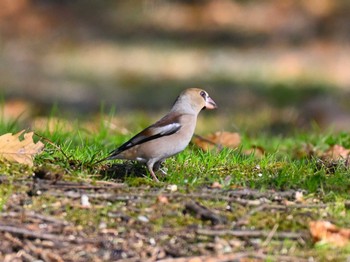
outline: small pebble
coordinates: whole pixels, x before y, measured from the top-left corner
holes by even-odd
[[[149,241],[149,243],[153,246],[157,245],[156,244],[156,242],[154,238],[150,238]]]
[[[107,224],[105,222],[101,222],[99,225],[99,229],[106,229],[107,228]]]
[[[174,185],[168,185],[167,188],[169,191],[173,192],[177,191],[178,187],[177,189],[177,185],[173,184]]]
[[[140,215],[139,215],[137,219],[142,222],[146,222],[145,223],[149,222],[149,220],[146,216]]]
[[[304,197],[303,199],[304,195],[303,197],[303,192],[299,191],[298,190],[295,194],[295,198],[296,202],[304,202]]]
[[[76,239],[77,238],[73,235],[69,235],[68,238],[68,240],[72,240],[71,241]]]
[[[87,195],[83,194],[81,197],[81,205],[84,207],[90,207],[91,205],[89,201],[89,197]]]

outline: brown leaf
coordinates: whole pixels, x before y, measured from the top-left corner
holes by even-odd
[[[255,157],[259,158],[262,158],[263,157],[265,153],[265,149],[263,147],[259,146],[252,146],[252,148],[244,150],[243,153],[246,155],[252,155],[252,153]]]
[[[41,152],[44,147],[43,143],[39,141],[36,143],[34,143],[33,138],[33,132],[25,133],[23,130],[13,135],[9,133],[0,136],[0,157],[11,162],[18,162],[16,163],[24,164],[29,166],[33,166],[33,162],[34,156]],[[24,137],[21,141],[19,137],[24,133]]]
[[[157,202],[158,202],[162,204],[169,204],[169,200],[167,196],[163,195],[159,195],[157,198]]]
[[[6,121],[19,120],[17,119],[26,120],[33,114],[33,105],[28,102],[24,100],[14,99],[16,100],[9,100],[4,103],[0,108],[0,113],[4,120]]]
[[[47,130],[51,133],[55,132],[58,129],[64,131],[70,132],[75,129],[73,122],[62,118],[52,117],[49,118],[45,117],[36,117],[32,122],[31,128],[35,130],[43,130],[41,131]]]
[[[299,148],[295,149],[294,152],[295,157],[299,159],[306,158],[310,159],[311,158],[317,155],[315,154],[317,153],[315,147],[311,144],[308,143],[303,145]]]
[[[333,224],[328,221],[311,221],[309,224],[309,229],[314,241],[318,242],[319,241],[324,241],[333,245],[338,246],[343,246],[349,243],[350,235],[350,229],[340,228],[339,228]]]
[[[240,144],[241,140],[239,133],[234,133],[223,131],[218,131],[216,132],[205,137],[198,136],[198,135],[194,137],[193,142],[195,144],[199,147],[204,150],[210,150],[214,148],[222,149],[224,147],[236,149]]]
[[[219,189],[220,189],[224,186],[223,185],[216,181],[212,183],[211,188],[216,189],[214,188]]]
[[[342,146],[338,145],[333,145],[324,153],[324,157],[330,158],[331,159],[337,161],[337,160],[346,159],[349,157],[350,153],[350,149],[347,149]]]

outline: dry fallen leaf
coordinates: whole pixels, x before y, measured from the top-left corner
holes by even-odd
[[[53,117],[47,118],[49,117],[37,117],[32,121],[31,128],[35,130],[43,130],[41,131],[47,130],[51,133],[55,132],[58,128],[60,130],[69,132],[76,129],[75,128],[73,122],[62,118]]]
[[[258,158],[262,158],[263,157],[265,153],[265,149],[263,147],[259,146],[252,146],[252,148],[244,150],[243,153],[246,155],[253,155]]]
[[[223,131],[218,131],[205,137],[197,136],[194,137],[193,142],[195,144],[199,147],[204,150],[210,150],[214,148],[222,149],[224,147],[236,149],[240,144],[241,140],[239,133],[234,133]]]
[[[157,198],[157,202],[161,203],[162,204],[169,204],[169,198],[168,200],[167,196],[163,195],[159,195]]]
[[[216,189],[214,188],[220,189],[224,186],[223,185],[216,181],[212,183],[211,188]]]
[[[294,155],[299,159],[301,159],[305,158],[309,159],[317,155],[316,149],[312,144],[308,143],[307,144],[303,144],[300,148],[296,148],[294,151]]]
[[[319,241],[323,241],[333,245],[341,247],[349,243],[350,237],[350,229],[340,228],[337,227],[333,224],[328,221],[311,221],[309,224],[309,229],[314,241],[318,242]]]
[[[302,191],[297,191],[295,194],[295,201],[299,203],[301,203],[305,202],[304,195]]]
[[[7,100],[0,108],[0,115],[2,116],[3,120],[9,121],[18,119],[25,120],[32,116],[33,112],[33,108],[34,108],[32,104],[24,100],[18,99],[14,99],[10,100]]]
[[[33,162],[34,156],[41,152],[44,147],[43,143],[39,141],[36,143],[34,143],[33,138],[33,132],[26,133],[25,134],[23,130],[15,134],[9,133],[0,136],[0,157],[11,162],[16,162],[21,164],[25,164],[29,166],[33,166]],[[20,136],[24,133],[22,141],[20,140]]]
[[[347,149],[342,146],[338,145],[333,145],[324,153],[324,157],[327,157],[333,160],[338,161],[336,160],[346,159],[349,157],[350,153],[350,149]]]

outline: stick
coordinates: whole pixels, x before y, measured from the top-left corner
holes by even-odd
[[[69,160],[70,159],[60,147],[60,146],[57,145],[53,142],[47,138],[35,132],[33,133],[41,139],[45,141],[54,147],[63,154],[63,156],[67,159],[65,160]]]
[[[226,223],[226,218],[218,215],[213,212],[205,207],[196,202],[192,201],[185,204],[185,211],[187,211],[191,213],[195,213],[195,216],[201,219],[202,220],[210,220],[213,225],[222,224]]]
[[[269,234],[265,240],[262,244],[262,247],[266,247],[271,241],[278,228],[279,225],[277,224],[275,224],[273,228],[270,232]]]
[[[48,240],[55,242],[61,242],[79,243],[77,244],[86,243],[94,243],[99,242],[98,240],[86,239],[77,238],[61,237],[63,236],[47,233],[37,232],[22,228],[11,226],[4,225],[0,225],[0,231],[23,236],[33,238]]]
[[[264,205],[260,205],[262,206],[258,206],[254,208],[253,208],[238,220],[234,225],[236,228],[241,226],[247,224],[247,221],[249,217],[256,213],[261,211],[265,209],[267,207]]]
[[[232,236],[240,238],[246,238],[244,237],[253,238],[267,237],[271,234],[270,233],[269,231],[257,230],[217,230],[201,229],[197,229],[196,232],[197,234],[209,236]],[[272,238],[283,239],[293,239],[306,238],[307,234],[303,233],[285,232],[276,232],[272,237]]]
[[[212,261],[218,262],[241,261],[273,261],[296,262],[306,262],[309,260],[298,257],[273,255],[274,256],[263,254],[258,251],[256,252],[242,252],[212,256],[196,256],[181,258],[170,258],[157,261],[160,262],[188,262],[192,261],[209,262],[214,262]]]
[[[21,217],[19,216],[26,217],[30,217],[34,219],[36,218],[37,219],[55,224],[64,225],[69,225],[70,223],[64,220],[58,219],[54,217],[42,215],[34,212],[32,211],[22,211],[22,210],[19,212],[14,212],[0,213],[0,216],[3,217]]]

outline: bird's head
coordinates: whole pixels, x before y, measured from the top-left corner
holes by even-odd
[[[174,108],[190,111],[193,111],[198,114],[202,109],[216,109],[217,107],[216,103],[214,101],[208,94],[205,90],[198,88],[190,88],[185,90],[180,94],[175,103]]]

